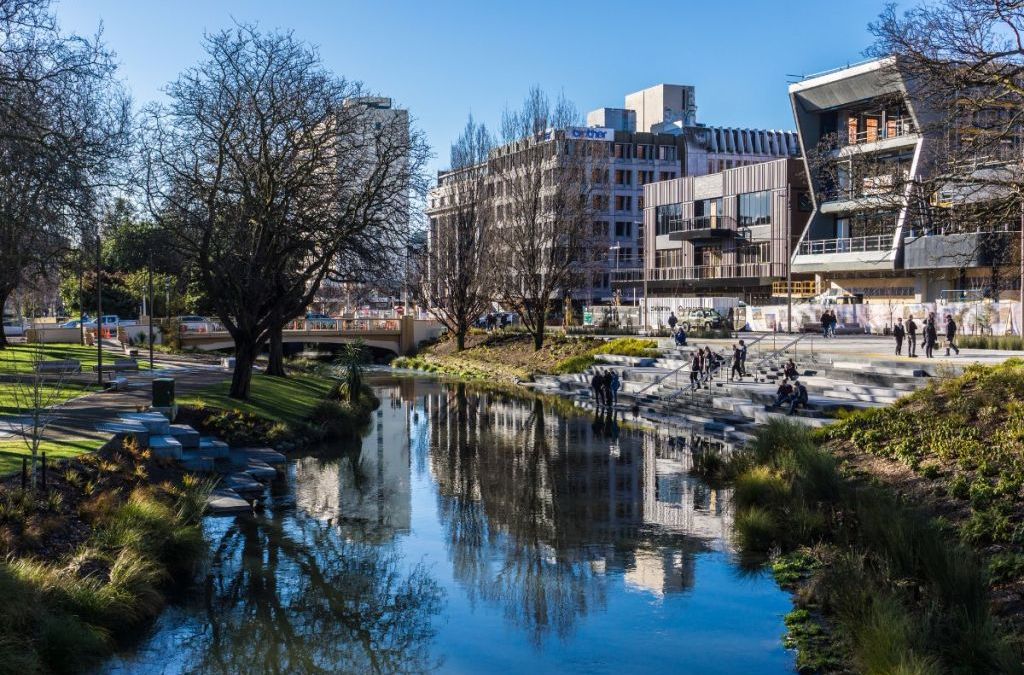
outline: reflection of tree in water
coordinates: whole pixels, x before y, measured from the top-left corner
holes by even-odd
[[[442,405],[431,425],[435,444],[430,458],[439,489],[439,507],[456,576],[465,587],[470,598],[501,605],[508,619],[524,628],[536,644],[548,633],[568,638],[579,618],[605,603],[604,577],[594,574],[580,547],[587,535],[585,524],[574,520],[578,510],[567,504],[573,497],[565,493],[556,499],[553,483],[562,461],[550,449],[542,403],[535,400],[532,409],[522,410],[522,403],[510,403],[502,409],[506,413],[522,412],[521,429],[514,441],[491,432],[487,396],[469,397],[460,385]]]
[[[204,672],[240,673],[271,672],[318,672],[415,673],[436,669],[440,664],[429,655],[435,631],[433,620],[443,606],[443,594],[437,583],[419,566],[405,572],[394,548],[345,541],[332,526],[298,513],[282,518],[238,518],[215,543],[205,589],[210,642],[196,658],[195,669]]]

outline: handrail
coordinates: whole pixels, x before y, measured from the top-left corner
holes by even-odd
[[[761,357],[755,365],[755,368],[759,368],[769,361],[779,356],[801,341],[812,336],[810,333],[803,333],[786,343],[781,347]]]
[[[663,401],[671,401],[686,393],[691,393],[708,381],[712,380],[716,375],[725,365],[727,360],[722,351],[715,351],[714,353],[720,358],[717,363],[710,368],[707,373],[698,378],[696,382],[692,382],[681,388],[662,398]]]

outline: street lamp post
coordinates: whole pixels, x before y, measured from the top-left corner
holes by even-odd
[[[154,304],[153,262],[152,259],[152,253],[150,253],[149,259],[148,282],[148,294],[149,298],[148,315],[148,333],[149,355],[149,362],[150,374],[152,375],[154,368],[154,348],[153,344],[154,336],[153,324]]]
[[[103,361],[102,340],[103,322],[102,299],[101,260],[101,242],[99,229],[97,225],[96,238],[96,253],[95,260],[97,309],[96,326],[97,368],[98,385],[101,390],[103,387]]]

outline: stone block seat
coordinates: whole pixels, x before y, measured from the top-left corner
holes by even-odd
[[[277,469],[262,461],[257,459],[250,458],[244,473],[245,473],[260,481],[272,481],[277,475]]]
[[[199,438],[199,444],[198,449],[200,454],[215,459],[221,459],[228,458],[230,453],[230,449],[227,443],[221,441],[214,437],[204,436]]]
[[[63,360],[43,361],[33,365],[35,372],[41,374],[76,374],[81,373],[81,361],[70,359]]]
[[[247,474],[242,472],[228,474],[223,481],[223,486],[232,490],[244,497],[249,496],[256,497],[263,493],[264,485]]]
[[[96,430],[102,433],[109,433],[120,439],[132,439],[142,448],[149,447],[150,431],[148,427],[139,421],[123,420],[118,420],[103,422],[96,425]]]
[[[112,364],[103,364],[102,369],[105,372],[112,372],[116,373],[125,372],[139,372],[139,364],[135,359],[129,358],[127,359],[115,359]],[[101,367],[98,365],[93,367],[94,372],[100,371]]]
[[[245,500],[235,491],[229,488],[218,488],[212,491],[207,501],[207,512],[211,515],[227,515],[241,513],[251,512],[252,508],[251,504]]]

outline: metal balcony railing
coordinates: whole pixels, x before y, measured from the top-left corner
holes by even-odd
[[[801,243],[798,249],[797,255],[816,255],[884,251],[892,248],[893,234],[856,237],[812,240],[806,240]]]
[[[786,276],[786,263],[760,262],[754,263],[671,267],[655,268],[650,270],[650,281],[696,281],[716,279],[733,279]]]
[[[915,133],[915,128],[909,116],[887,120],[886,125],[871,129],[867,129],[851,134],[847,131],[846,145],[856,145],[905,136]]]

